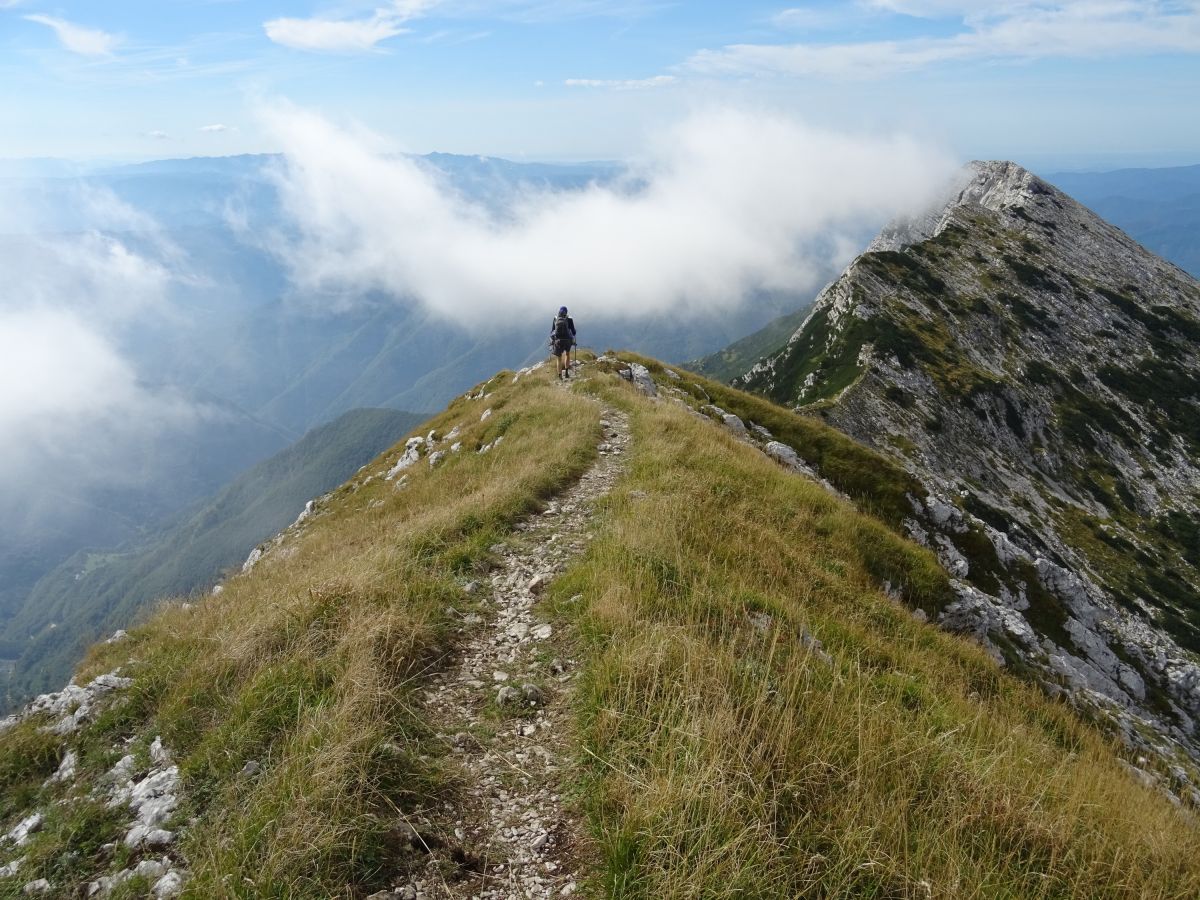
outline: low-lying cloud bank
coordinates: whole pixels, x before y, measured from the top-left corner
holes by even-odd
[[[865,227],[920,208],[934,197],[956,170],[956,162],[942,150],[906,136],[859,136],[819,129],[787,116],[724,109],[694,115],[658,134],[625,179],[577,191],[539,192],[523,197],[501,216],[460,194],[420,161],[390,153],[378,138],[341,129],[315,114],[289,106],[264,114],[287,155],[276,176],[293,232],[280,248],[298,288],[344,299],[382,290],[402,302],[419,301],[438,314],[481,328],[499,317],[525,317],[566,303],[592,316],[703,315],[738,306],[758,291],[807,291],[828,267],[830,247],[843,254]]]
[[[6,274],[0,289],[0,345],[6,348],[0,359],[0,497],[15,498],[26,509],[49,489],[67,493],[138,480],[142,473],[129,470],[127,458],[133,449],[165,428],[189,427],[197,413],[172,392],[148,387],[119,345],[123,330],[162,313],[170,284],[184,277],[176,251],[156,235],[151,222],[107,193],[80,189],[76,208],[85,230],[71,234],[29,234],[39,214],[19,197],[0,194],[0,270]],[[134,249],[129,242],[101,229],[120,229],[141,239],[150,251]]]
[[[37,495],[47,488],[70,493],[98,484],[109,488],[125,483],[136,483],[144,473],[129,470],[127,459],[138,444],[154,437],[165,428],[190,426],[195,420],[195,410],[171,393],[145,388],[130,362],[85,318],[66,309],[28,308],[16,310],[0,309],[0,340],[8,348],[0,360],[0,465],[0,495]]]

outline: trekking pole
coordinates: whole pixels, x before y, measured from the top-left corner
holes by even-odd
[[[573,341],[572,347],[573,357],[572,361],[572,365],[577,365],[577,343]]]

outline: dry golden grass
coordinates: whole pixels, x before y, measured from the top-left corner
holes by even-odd
[[[613,377],[598,376],[589,387],[631,414],[636,440],[629,474],[597,511],[595,539],[584,557],[551,588],[546,602],[579,627],[578,798],[593,828],[595,893],[624,897],[1124,898],[1200,896],[1200,839],[1194,822],[1125,776],[1111,748],[1065,708],[1004,673],[977,647],[918,622],[880,589],[885,580],[916,606],[944,598],[947,580],[931,554],[673,403],[645,401]],[[506,537],[517,520],[581,473],[594,457],[600,407],[550,383],[543,373],[512,386],[510,374],[495,378],[489,401],[458,401],[424,429],[463,425],[464,450],[436,469],[418,463],[403,491],[382,480],[342,488],[302,535],[189,610],[170,604],[123,643],[95,647],[81,677],[123,665],[136,684],[80,737],[81,771],[95,775],[126,751],[119,740],[134,736],[140,754],[158,733],[181,762],[191,827],[181,848],[193,873],[190,897],[361,897],[423,863],[406,852],[395,827],[462,791],[420,705],[420,688],[454,651],[460,625],[449,607],[471,611],[461,583],[487,570],[490,545]],[[54,807],[18,881],[43,876],[68,884],[130,861],[101,850],[122,823],[102,802]],[[57,764],[59,751],[30,725],[0,737],[0,776],[10,812],[57,796],[40,783]],[[824,427],[763,406],[776,423],[833,460],[869,501],[872,458]],[[400,452],[397,447],[359,476],[384,472]],[[503,432],[506,442],[486,456],[472,451]],[[250,758],[264,767],[253,779],[238,774]]]
[[[119,646],[97,648],[84,669],[94,673],[133,658],[139,699],[115,727],[147,735],[161,734],[180,760],[191,813],[201,818],[182,848],[193,873],[189,896],[356,896],[363,890],[390,884],[412,861],[400,851],[395,828],[455,788],[440,760],[444,751],[427,731],[416,690],[454,649],[459,620],[450,610],[471,610],[461,585],[488,569],[488,547],[508,535],[513,523],[582,472],[596,453],[598,405],[554,388],[540,375],[514,387],[509,372],[493,380],[488,401],[459,401],[422,428],[443,432],[461,424],[464,449],[432,470],[423,460],[411,469],[405,489],[377,479],[360,488],[343,487],[300,537],[269,555],[249,575],[230,578],[223,592],[188,609],[170,606]],[[399,445],[357,477],[385,472],[403,448]],[[260,761],[264,771],[252,780],[238,775],[249,759]],[[502,433],[505,442],[484,456],[474,450]],[[481,412],[490,406],[494,415],[480,423]]]
[[[1121,771],[1113,749],[1065,708],[999,670],[978,647],[919,623],[881,592],[871,559],[886,556],[892,584],[927,586],[937,581],[932,557],[731,437],[670,403],[651,405],[618,392],[634,417],[634,465],[585,561],[554,589],[556,598],[582,592],[589,604],[578,615],[589,663],[580,697],[586,800],[603,854],[601,884],[608,895],[635,897],[1200,897],[1200,836],[1193,821]],[[824,651],[806,645],[806,634],[819,639]]]

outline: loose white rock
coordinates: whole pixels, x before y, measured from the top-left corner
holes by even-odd
[[[167,766],[170,762],[170,755],[163,745],[161,736],[156,736],[149,749],[150,756],[154,763],[161,766]]]
[[[631,379],[634,385],[644,394],[651,397],[657,396],[657,389],[654,381],[648,369],[643,365],[636,363],[630,364]]]
[[[738,434],[745,434],[747,430],[741,418],[734,414],[728,413],[723,416],[723,423],[732,431]]]
[[[175,834],[167,830],[140,824],[130,829],[124,840],[125,845],[134,849],[142,847],[161,848],[169,846],[175,839]]]
[[[775,460],[788,467],[797,470],[805,468],[797,453],[792,447],[777,441],[771,441],[766,444],[764,451]]]
[[[243,574],[249,573],[263,557],[264,551],[262,547],[255,547],[248,556],[242,567]]]
[[[30,835],[38,831],[44,822],[44,815],[39,812],[35,812],[22,820],[5,835],[6,839],[18,847],[24,846],[28,842]]]
[[[387,473],[384,477],[386,481],[392,481],[403,471],[416,463],[420,457],[420,451],[425,442],[425,438],[419,437],[410,438],[406,443],[406,450],[397,462]]]
[[[155,898],[172,898],[182,892],[186,879],[182,873],[176,870],[172,870],[163,875],[154,885],[152,889]]]
[[[121,758],[108,772],[109,777],[119,782],[127,781],[133,773],[136,762],[135,758],[131,753]]]
[[[147,860],[143,860],[134,868],[133,873],[134,877],[142,877],[148,880],[156,880],[164,875],[170,867],[169,861]]]
[[[68,750],[61,761],[58,770],[48,779],[47,784],[61,783],[74,780],[77,762],[77,754],[72,750]]]
[[[25,861],[25,857],[20,857],[0,867],[0,878],[5,878],[14,876]]]

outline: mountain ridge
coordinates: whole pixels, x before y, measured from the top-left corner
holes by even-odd
[[[1062,705],[1002,670],[978,645],[933,627],[919,613],[951,596],[951,579],[934,554],[902,536],[902,518],[916,481],[897,464],[820,422],[641,356],[584,354],[574,380],[555,383],[545,365],[498,373],[335,489],[217,593],[187,604],[169,600],[147,623],[95,647],[74,683],[0,723],[0,889],[159,896],[466,897],[485,891],[557,898],[585,889],[652,896],[962,896],[1192,896],[1200,886],[1193,795],[1183,791],[1174,806],[1153,783],[1163,766],[1117,749]]]
[[[1198,751],[1200,583],[1194,548],[1200,493],[1200,284],[1042,180],[1012,163],[973,163],[942,206],[889,228],[825,291],[787,345],[735,382],[814,414],[895,459],[919,477],[944,517],[941,533],[909,529],[962,578],[962,598],[938,615],[947,625],[974,632],[1012,665],[1039,668],[1049,689],[1093,698],[1128,741],[1142,741],[1147,730],[1168,736],[1164,752],[1177,740],[1194,759]]]

